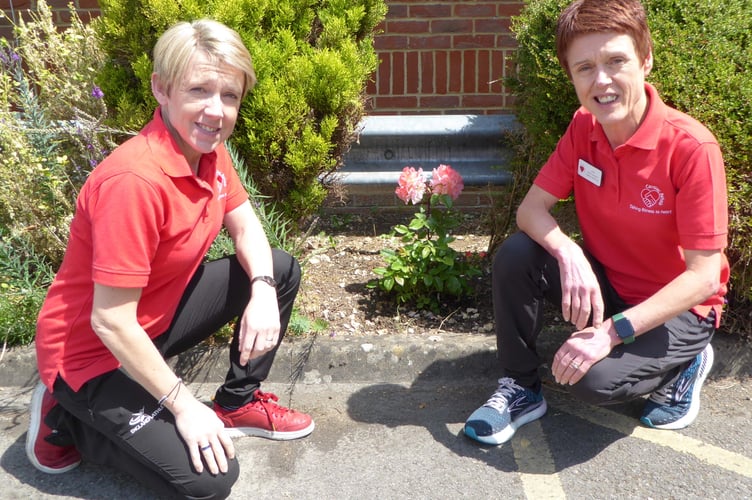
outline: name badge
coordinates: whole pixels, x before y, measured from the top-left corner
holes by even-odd
[[[593,165],[582,159],[580,159],[578,163],[578,175],[586,180],[599,187],[601,186],[603,174],[601,170]]]

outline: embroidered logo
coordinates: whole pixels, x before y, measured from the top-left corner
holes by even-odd
[[[662,206],[664,203],[664,195],[658,187],[650,185],[646,185],[644,189],[641,192],[641,198],[644,204],[648,208],[653,208],[657,206]]]
[[[227,181],[226,177],[224,173],[218,170],[216,179],[217,187],[217,195],[218,199],[224,199],[227,195],[226,191],[227,185]]]
[[[642,205],[630,203],[629,208],[634,211],[646,214],[661,215],[671,215],[674,211],[670,208],[662,208],[665,202],[665,196],[659,187],[647,184],[640,192],[640,197]]]

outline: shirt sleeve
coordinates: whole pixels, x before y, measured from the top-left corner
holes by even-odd
[[[574,137],[576,130],[576,119],[573,119],[564,134],[558,142],[556,148],[543,166],[534,180],[534,184],[550,194],[561,200],[569,197],[573,190],[574,185],[573,168],[576,163],[574,143]]]
[[[728,204],[727,189],[724,165],[719,144],[706,142],[699,145],[688,157],[684,165],[675,171],[679,172],[674,182],[678,187],[677,198],[677,223],[681,247],[686,249],[703,250],[714,250],[727,247],[728,223]]]
[[[123,173],[104,180],[97,189],[90,195],[85,209],[90,222],[92,242],[92,277],[94,282],[108,286],[130,288],[142,288],[147,285],[151,271],[151,265],[159,240],[160,229],[165,221],[160,194],[148,181],[133,173]]]

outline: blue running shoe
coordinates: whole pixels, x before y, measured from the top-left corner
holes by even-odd
[[[541,393],[537,393],[516,384],[512,378],[502,378],[496,391],[486,403],[472,413],[465,423],[464,430],[465,435],[482,443],[498,445],[506,442],[511,439],[518,428],[543,416],[547,410],[547,405]]]
[[[713,347],[709,343],[705,348],[681,374],[674,384],[668,388],[669,395],[667,402],[655,402],[652,396],[647,402],[640,420],[645,425],[652,428],[674,430],[687,427],[696,419],[700,408],[700,392],[703,384],[712,366],[714,359]]]

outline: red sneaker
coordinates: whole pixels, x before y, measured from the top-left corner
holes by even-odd
[[[26,452],[27,456],[36,469],[49,474],[60,474],[71,470],[79,465],[82,457],[74,446],[57,446],[45,440],[55,432],[48,427],[44,420],[47,415],[57,403],[53,396],[40,381],[33,391],[30,407],[30,424],[26,440]]]
[[[278,397],[271,393],[266,393],[256,390],[253,401],[235,410],[228,410],[214,403],[214,410],[224,424],[230,437],[255,436],[276,440],[291,440],[306,436],[314,430],[314,423],[309,415],[277,405]]]

